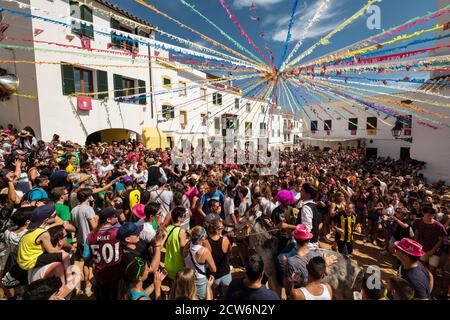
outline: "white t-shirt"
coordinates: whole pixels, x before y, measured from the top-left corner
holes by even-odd
[[[143,225],[143,228],[139,236],[140,239],[148,243],[149,243],[153,240],[156,235],[156,231],[153,228],[152,224],[145,221],[145,219],[140,219],[137,223],[138,226]]]
[[[233,224],[233,222],[230,215],[235,213],[235,210],[234,199],[230,197],[226,196],[224,200],[224,204],[225,222],[228,224]],[[232,229],[229,227],[225,227],[224,230],[228,232],[229,231]]]
[[[12,252],[16,253],[20,240],[24,234],[29,230],[25,229],[19,233],[14,233],[15,228],[11,229],[6,230],[4,234],[5,240],[4,240],[8,250],[8,254]]]
[[[112,164],[106,165],[103,164],[99,166],[98,171],[98,177],[102,178],[106,176],[108,172],[113,170],[114,168],[114,166]]]

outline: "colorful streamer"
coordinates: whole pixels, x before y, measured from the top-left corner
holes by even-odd
[[[177,24],[181,27],[186,29],[198,35],[204,40],[209,42],[216,46],[217,46],[233,54],[251,62],[259,65],[257,62],[234,50],[209,37],[179,21],[175,19],[163,12],[157,9],[156,7],[149,4],[142,0],[136,0],[134,1],[146,7],[168,19]],[[266,66],[260,66],[263,70]]]
[[[350,45],[344,48],[316,59],[307,64],[321,64],[332,59],[335,60],[337,56],[345,54],[353,50],[359,49],[363,47],[367,47],[371,43],[375,43],[382,39],[397,33],[401,32],[410,28],[417,24],[426,22],[444,15],[450,12],[450,5],[448,5],[443,8],[436,11],[423,16],[414,18],[398,26],[392,28],[379,34],[369,38]]]
[[[220,34],[230,41],[239,49],[246,52],[248,54],[253,58],[261,63],[263,63],[261,60],[250,51],[244,47],[238,42],[233,38],[226,33],[219,27],[213,22],[196,9],[194,5],[191,4],[184,0],[179,0],[181,3],[187,7],[192,11],[201,17],[211,25],[217,30],[218,30]]]
[[[331,42],[328,41],[337,33],[343,30],[347,26],[354,22],[355,20],[364,15],[368,8],[375,3],[381,2],[381,0],[369,0],[365,6],[358,11],[351,17],[346,20],[338,26],[331,32],[316,43],[307,50],[302,54],[290,62],[288,66],[294,65],[313,52],[318,46],[323,45],[327,45]]]
[[[281,69],[281,67],[284,63],[285,58],[286,56],[289,43],[292,37],[292,36],[291,32],[294,21],[295,14],[297,10],[298,4],[298,0],[294,0],[293,2],[290,19],[289,20],[288,28],[286,38],[284,43],[284,47],[283,51],[282,58],[278,67],[278,69]]]
[[[237,18],[232,14],[230,10],[225,1],[226,0],[220,0],[221,6],[225,9],[228,14],[230,19],[237,25],[238,29],[240,32],[246,39],[251,46],[258,52],[263,59],[268,65],[273,65],[269,62],[265,56],[253,41],[248,35]]]
[[[306,37],[313,25],[319,21],[322,15],[328,8],[329,2],[332,0],[322,0],[322,1],[318,9],[313,17],[309,20],[307,25],[300,36],[300,40],[298,41],[293,49],[287,58],[282,64],[280,70],[284,71],[286,65],[292,58],[299,49],[303,43],[306,38]]]

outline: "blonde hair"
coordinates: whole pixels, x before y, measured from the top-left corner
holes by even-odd
[[[195,281],[196,277],[194,269],[189,268],[184,268],[184,270],[178,272],[175,279],[174,284],[170,292],[169,300],[178,300],[183,299],[196,300],[196,286]]]
[[[195,243],[199,242],[202,238],[202,237],[206,235],[206,229],[201,226],[196,226],[192,228],[189,233],[190,235],[190,237],[193,243]]]

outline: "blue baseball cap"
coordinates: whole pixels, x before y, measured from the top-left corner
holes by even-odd
[[[120,228],[117,234],[117,238],[123,241],[128,237],[132,235],[139,235],[141,232],[143,228],[143,225],[141,225],[137,226],[136,224],[129,222],[125,222]]]
[[[28,229],[31,230],[35,229],[42,225],[45,219],[50,218],[54,212],[55,214],[55,206],[51,204],[47,204],[42,206],[36,207],[33,211],[30,224],[29,223]]]

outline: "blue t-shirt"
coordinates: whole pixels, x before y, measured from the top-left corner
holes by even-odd
[[[217,190],[217,191],[213,193],[209,192],[205,193],[200,200],[200,203],[203,207],[203,212],[204,210],[205,214],[209,214],[209,210],[208,203],[210,199],[216,199],[221,203],[219,204],[223,205],[225,195],[219,190]],[[223,207],[222,205],[222,209],[223,211]]]
[[[414,289],[414,297],[420,299],[426,299],[430,298],[430,285],[427,268],[420,262],[417,267],[409,269],[405,269],[401,266],[401,277],[409,282]]]
[[[250,288],[245,285],[243,279],[234,279],[230,284],[227,291],[226,300],[280,300],[280,297],[273,291],[268,289],[263,285],[258,288]]]
[[[33,201],[38,201],[44,199],[48,199],[48,195],[47,192],[43,189],[42,188],[34,187],[30,192],[28,195],[28,199],[26,200]]]

